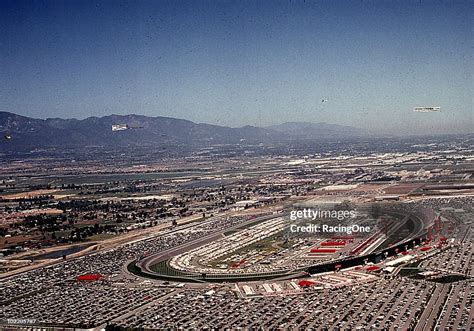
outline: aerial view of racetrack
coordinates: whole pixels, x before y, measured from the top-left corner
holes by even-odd
[[[474,331],[474,116],[473,97],[474,1],[237,0],[68,0],[1,0],[0,9],[0,330],[10,331],[301,330]]]

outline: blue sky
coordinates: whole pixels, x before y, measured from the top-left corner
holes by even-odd
[[[0,6],[0,110],[40,118],[54,117],[75,118],[133,113],[154,116],[170,116],[208,123],[231,126],[253,125],[262,126],[291,121],[324,122],[357,126],[377,132],[402,133],[440,133],[473,132],[473,112],[473,1],[148,1],[4,1]],[[413,113],[414,106],[441,106],[441,113]]]

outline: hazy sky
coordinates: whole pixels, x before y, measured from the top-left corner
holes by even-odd
[[[473,59],[474,1],[246,1],[83,1],[75,0],[35,1],[1,0],[0,8],[0,110],[39,118],[56,117],[71,118],[135,113],[153,116],[169,116],[228,126],[256,125],[261,126],[290,121],[325,122],[363,127],[378,132],[423,133],[473,131]],[[441,113],[413,113],[413,106],[441,106]]]

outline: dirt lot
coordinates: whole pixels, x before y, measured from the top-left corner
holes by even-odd
[[[385,194],[389,194],[402,195],[407,194],[419,188],[425,184],[413,183],[414,184],[408,183],[407,183],[405,184],[399,184],[389,187],[384,190]]]
[[[0,198],[7,199],[21,199],[35,197],[35,196],[48,195],[58,191],[60,191],[56,189],[51,189],[47,190],[37,190],[12,194],[0,196]]]

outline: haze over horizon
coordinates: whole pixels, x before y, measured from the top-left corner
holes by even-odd
[[[166,116],[231,127],[273,125],[291,121],[306,122],[322,122],[359,127],[375,132],[394,133],[446,133],[473,132],[473,1],[383,1],[377,2],[342,1],[335,3],[328,1],[187,2],[145,1],[1,1],[0,6],[0,45],[0,110],[37,118],[79,118],[135,113],[150,116]],[[413,113],[414,106],[441,106],[440,113]]]

